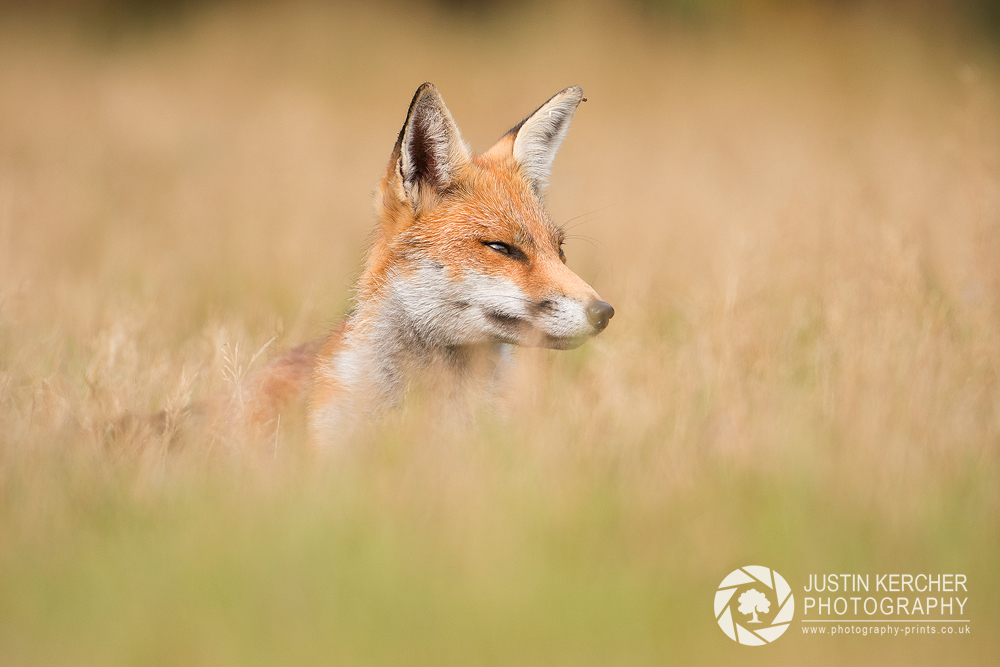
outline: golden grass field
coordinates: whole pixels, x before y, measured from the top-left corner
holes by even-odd
[[[950,24],[871,10],[803,10],[708,24],[681,24],[612,4],[521,5],[481,17],[377,2],[339,6],[221,4],[119,32],[57,15],[13,14],[0,21],[0,665],[348,665],[993,664],[1000,654],[1000,450],[1000,70],[997,47]],[[510,415],[447,429],[424,417],[419,399],[345,457],[310,453],[294,421],[265,443],[248,443],[235,425],[175,442],[147,433],[115,440],[105,427],[123,414],[178,410],[192,400],[220,394],[279,351],[333,327],[347,308],[372,223],[370,198],[418,84],[435,82],[468,140],[481,151],[556,90],[581,84],[588,96],[556,161],[548,201],[552,217],[570,229],[569,264],[616,307],[607,332],[575,352],[523,351]],[[814,572],[964,572],[969,578],[970,637],[809,638],[795,626],[773,646],[751,650],[727,640],[713,621],[712,595],[725,573],[752,562],[774,567],[797,589]]]

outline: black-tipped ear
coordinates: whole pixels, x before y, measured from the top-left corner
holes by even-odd
[[[543,191],[547,181],[555,155],[566,135],[577,107],[583,99],[583,89],[577,86],[567,88],[556,94],[508,133],[515,135],[513,146],[513,156],[538,194]]]
[[[453,181],[459,169],[471,159],[470,151],[460,136],[458,128],[435,86],[425,82],[417,90],[410,105],[406,121],[399,135],[396,146],[396,166],[404,196],[416,207],[420,199],[421,189],[428,187],[440,192],[447,188]]]

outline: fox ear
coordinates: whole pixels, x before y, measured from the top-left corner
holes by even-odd
[[[453,181],[459,169],[470,161],[472,155],[462,139],[458,128],[435,86],[430,83],[424,83],[417,90],[410,104],[406,121],[399,135],[394,152],[394,168],[399,177],[402,193],[416,209],[422,188],[429,187],[439,192],[447,188]]]
[[[577,86],[564,89],[555,95],[524,120],[507,133],[514,135],[513,156],[534,188],[539,194],[544,190],[555,155],[566,135],[577,107],[583,99],[583,89]]]

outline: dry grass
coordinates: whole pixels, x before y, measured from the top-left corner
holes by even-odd
[[[528,8],[475,23],[377,4],[364,7],[217,8],[106,44],[71,25],[22,19],[0,23],[0,662],[6,664],[658,664],[700,661],[837,662],[879,659],[884,663],[990,662],[997,654],[995,595],[1000,521],[1000,83],[994,52],[944,30],[922,30],[874,13],[800,15],[719,28],[677,29],[604,5],[567,12]],[[480,151],[552,92],[579,83],[589,96],[555,165],[549,210],[571,230],[570,264],[616,306],[615,322],[598,340],[572,353],[525,352],[512,417],[443,433],[424,422],[418,404],[347,459],[319,460],[303,450],[300,429],[289,423],[275,441],[248,447],[237,432],[202,433],[180,449],[149,433],[111,443],[102,426],[125,412],[175,411],[192,399],[224,392],[272,337],[263,357],[330,327],[344,310],[369,230],[371,195],[416,85],[434,80],[468,138]],[[971,578],[972,638],[814,641],[790,635],[763,654],[730,645],[710,619],[711,592],[725,573],[750,561],[772,565],[795,585],[811,572],[961,571]]]

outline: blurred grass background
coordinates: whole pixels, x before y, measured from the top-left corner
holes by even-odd
[[[6,3],[0,10],[0,665],[187,664],[514,665],[809,664],[987,664],[996,661],[1000,546],[1000,91],[995,2],[938,3],[646,1],[641,2],[215,3],[83,1]],[[416,403],[352,455],[324,461],[306,451],[295,423],[264,445],[243,442],[238,431],[207,433],[180,448],[151,435],[111,442],[102,426],[125,412],[147,413],[223,392],[273,337],[262,358],[332,327],[345,311],[372,222],[370,199],[417,84],[436,82],[468,140],[480,151],[558,89],[582,84],[588,97],[555,164],[548,207],[570,231],[569,264],[617,308],[614,323],[602,336],[574,352],[523,351],[511,417],[441,432]],[[752,651],[728,641],[711,618],[715,586],[732,569],[754,562],[776,568],[799,591],[809,573],[962,572],[969,576],[971,637],[813,638],[792,629],[770,648]]]

